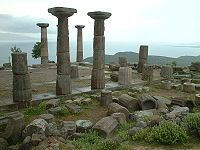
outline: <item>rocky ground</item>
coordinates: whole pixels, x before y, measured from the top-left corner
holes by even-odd
[[[74,150],[78,149],[95,150],[146,150],[153,149],[157,150],[172,149],[200,149],[199,138],[200,126],[199,85],[197,78],[198,74],[189,77],[190,73],[185,72],[174,74],[174,79],[169,79],[157,84],[151,84],[144,86],[136,86],[119,90],[110,91],[104,90],[93,94],[83,93],[78,96],[74,96],[70,99],[64,98],[59,98],[42,101],[38,106],[25,108],[15,112],[8,113],[4,112],[0,113],[0,149],[3,150],[30,150]],[[55,82],[52,86],[42,85],[45,83],[54,82],[56,73],[55,68],[47,69],[42,68],[30,70],[31,78],[33,82],[33,92],[38,93],[54,90]],[[10,98],[8,92],[11,88],[12,78],[12,72],[6,71],[2,71],[0,78],[0,90],[6,93],[1,92],[1,99]],[[90,67],[83,67],[81,74],[82,77],[86,77],[92,72]],[[76,79],[73,79],[73,86],[83,86],[88,85],[88,80],[82,84],[82,82],[76,83]],[[133,72],[135,80],[139,80],[142,75]],[[158,77],[158,69],[154,73],[154,77]]]

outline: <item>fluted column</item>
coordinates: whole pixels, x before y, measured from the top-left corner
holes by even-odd
[[[78,62],[82,62],[83,60],[83,44],[82,29],[86,26],[82,25],[77,25],[75,26],[77,29],[77,56],[76,61]]]
[[[41,64],[48,64],[49,59],[48,58],[48,47],[47,32],[47,27],[50,25],[47,23],[37,23],[37,26],[41,27],[41,54],[40,52],[41,60]]]
[[[70,74],[71,70],[70,63],[69,42],[68,20],[68,17],[72,16],[73,14],[77,12],[77,10],[72,8],[59,7],[55,7],[53,8],[49,8],[48,11],[50,13],[58,18],[58,26],[57,45],[57,71],[56,90],[56,94],[59,95],[66,95],[71,94],[71,81]]]
[[[94,12],[89,12],[88,15],[89,16],[95,20],[94,23],[94,30],[93,49],[93,65],[91,81],[91,89],[101,89],[105,88],[105,72],[104,74],[105,66],[105,43],[104,28],[105,30],[104,24],[104,20],[108,19],[111,15],[111,13],[107,12],[96,11]]]
[[[139,54],[139,58],[138,67],[137,71],[140,73],[142,73],[144,65],[145,64],[147,64],[148,52],[148,46],[146,45],[141,45],[140,47]]]

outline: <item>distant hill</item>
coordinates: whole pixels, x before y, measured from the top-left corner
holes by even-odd
[[[170,64],[174,61],[176,61],[178,66],[187,66],[191,64],[191,62],[200,61],[200,55],[198,56],[183,56],[176,58],[162,56],[158,56],[150,55],[148,57],[148,63],[151,64],[157,64],[159,65]],[[118,58],[121,57],[127,57],[129,63],[137,63],[139,58],[139,57],[138,53],[132,52],[119,52],[113,55],[106,55],[105,58],[105,63],[108,64],[111,62],[119,63],[118,62]],[[85,59],[84,60],[84,61],[93,63],[91,62],[93,61],[93,57],[89,57]]]

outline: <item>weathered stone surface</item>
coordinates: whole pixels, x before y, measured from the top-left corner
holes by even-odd
[[[31,142],[33,146],[36,146],[42,141],[39,134],[35,134],[33,133],[32,135]]]
[[[27,102],[32,100],[32,90],[31,89],[28,89],[24,90],[13,90],[13,101],[16,102]]]
[[[184,115],[189,112],[189,108],[187,107],[173,106],[172,109],[172,111],[166,114],[166,119],[175,119],[177,117],[182,117],[180,116]]]
[[[105,117],[98,121],[93,127],[94,131],[95,130],[104,136],[107,137],[111,136],[113,132],[114,132],[118,125],[118,124],[117,120],[110,116],[106,117]]]
[[[58,18],[58,28],[57,47],[57,56],[58,54],[62,57],[58,57],[57,59],[57,71],[56,90],[56,94],[59,95],[66,95],[71,94],[71,87],[70,68],[70,61],[69,44],[69,40],[68,21],[68,17],[72,16],[73,14],[77,12],[77,10],[72,8],[59,7],[55,7],[53,8],[49,8],[48,11],[50,13]],[[62,61],[61,59],[65,54],[66,56],[66,58],[64,62],[63,63],[59,63]],[[60,69],[60,71],[58,71],[59,67]]]
[[[101,93],[100,105],[103,106],[108,106],[111,102],[112,104],[112,91],[106,90],[102,90]]]
[[[200,94],[196,94],[195,97],[195,99],[196,101],[200,101]]]
[[[94,25],[94,30],[93,47],[93,67],[91,81],[91,89],[101,89],[105,88],[105,76],[104,72],[105,64],[105,42],[104,31],[105,29],[104,24],[104,20],[109,18],[111,15],[111,13],[105,12],[96,11],[94,12],[88,12],[88,16],[89,16],[95,20]]]
[[[152,96],[158,101],[160,101],[165,104],[169,106],[171,104],[171,100],[168,99],[168,98],[161,96]]]
[[[47,23],[38,23],[37,26],[41,27],[41,54],[40,52],[41,60],[41,64],[48,64],[48,47],[47,32],[47,27],[50,25]]]
[[[18,52],[10,54],[12,55],[12,70],[13,74],[20,75],[24,75],[28,73],[27,58],[27,53],[21,53]]]
[[[171,84],[171,88],[177,90],[181,90],[182,92],[183,88],[183,85],[181,84]]]
[[[173,68],[170,66],[168,65],[164,65],[166,66],[162,66],[160,74],[161,77],[168,79],[172,79],[173,77]]]
[[[45,131],[45,135],[48,136],[61,136],[61,134],[58,128],[58,125],[54,122],[50,123],[49,123]]]
[[[132,114],[131,114],[130,118],[131,120],[140,121],[146,121],[147,118],[149,118],[153,116],[153,110],[145,110],[141,111],[136,111]]]
[[[49,123],[53,122],[54,118],[54,115],[50,114],[42,114],[38,117],[42,119],[43,119],[48,123]]]
[[[106,69],[93,69],[92,71],[91,86],[92,89],[104,89],[105,87],[105,75],[104,70]]]
[[[195,84],[193,83],[184,83],[183,86],[183,91],[185,92],[192,93],[190,92],[195,92]]]
[[[137,71],[140,73],[144,72],[143,71],[144,64],[148,63],[147,62],[148,54],[148,46],[144,45],[142,45],[140,46],[139,55],[139,59]]]
[[[155,109],[156,109],[158,105],[156,101],[151,95],[147,94],[144,94],[140,96],[139,99],[139,104],[142,109],[142,110]]]
[[[118,72],[112,72],[110,75],[110,77],[113,82],[118,82],[119,76]]]
[[[8,144],[8,143],[5,139],[1,138],[0,139],[0,150],[7,150]]]
[[[31,140],[31,136],[27,136],[23,141],[21,146],[20,149],[21,150],[31,150],[32,145]]]
[[[79,132],[83,132],[87,131],[92,128],[93,124],[90,120],[77,120],[76,123],[77,131]]]
[[[161,81],[161,88],[163,89],[170,90],[172,85],[173,84],[169,81]]]
[[[110,115],[112,116],[111,117],[115,118],[118,122],[120,125],[121,125],[127,122],[126,119],[126,115],[123,113],[114,113]]]
[[[139,110],[139,102],[138,104],[139,101],[135,98],[132,97],[127,94],[122,94],[119,98],[119,104],[125,107],[130,111],[134,111]]]
[[[123,113],[126,115],[127,118],[129,114],[130,113],[127,108],[124,107],[118,104],[113,102],[114,103],[109,104],[108,107],[108,115],[110,115],[114,113],[120,113],[118,112]]]
[[[47,101],[46,105],[46,109],[51,109],[49,108],[57,107],[60,103],[60,99],[51,99]]]
[[[133,127],[130,131],[129,129],[128,135],[131,136],[135,136],[135,135],[138,131],[142,129],[143,128],[137,127]]]
[[[119,66],[115,64],[109,64],[109,69],[112,71],[119,71],[120,66]]]
[[[78,78],[79,76],[78,66],[76,65],[72,65],[71,68],[71,78]]]
[[[151,65],[144,64],[143,67],[142,76],[142,80],[149,82],[147,83],[152,83],[153,79],[153,66]]]
[[[71,92],[71,80],[70,75],[57,75],[56,86],[56,94],[59,95],[63,95],[70,94]]]
[[[48,109],[48,113],[53,114],[51,115],[56,115],[64,109],[68,109],[67,108],[58,106],[59,107],[56,107]]]
[[[65,105],[66,107],[71,113],[76,114],[82,112],[82,110],[80,106],[76,104],[72,103],[67,104]]]
[[[76,61],[79,62],[83,62],[83,42],[82,33],[82,29],[86,26],[82,25],[77,25],[75,26],[77,29],[77,56]]]
[[[45,135],[45,131],[47,126],[48,126],[48,123],[43,119],[36,119],[34,120],[28,125],[26,127],[23,131],[24,137],[28,136],[32,136],[33,133],[40,134],[41,134]]]
[[[31,89],[30,75],[29,74],[21,75],[17,75],[13,74],[13,90],[22,90]]]
[[[76,131],[76,123],[73,121],[63,121],[63,127],[61,129],[61,134],[65,136],[65,138],[75,133]]]
[[[147,127],[147,123],[144,121],[139,121],[136,123],[136,127],[144,128]]]
[[[16,144],[22,137],[22,131],[24,128],[25,127],[24,122],[24,115],[22,113],[18,112],[15,113],[11,116],[8,118],[8,122],[5,130],[4,136],[8,141],[10,143]]]
[[[128,66],[128,62],[126,57],[119,57],[119,63],[120,67],[127,67]]]
[[[122,85],[127,85],[132,83],[132,69],[128,67],[120,67],[119,70],[119,76],[118,83]]]

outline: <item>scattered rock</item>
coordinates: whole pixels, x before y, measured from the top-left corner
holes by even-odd
[[[137,99],[132,97],[127,94],[122,94],[119,98],[119,104],[125,107],[130,111],[134,111],[139,110],[139,104]]]
[[[147,127],[147,123],[144,121],[139,121],[136,123],[136,127],[143,128]]]
[[[129,129],[128,135],[131,136],[135,136],[136,133],[140,130],[142,129],[139,127],[133,127],[130,131]]]
[[[120,125],[121,125],[127,122],[126,119],[126,115],[123,113],[114,113],[110,115],[112,116],[110,117],[112,117],[117,120]]]
[[[119,76],[118,72],[112,72],[112,74],[110,74],[110,77],[111,81],[116,82],[118,82],[119,78]]]
[[[76,132],[76,123],[73,121],[63,121],[63,127],[61,129],[61,135],[63,135],[65,139],[68,138],[68,137]]]
[[[58,129],[58,125],[54,122],[50,123],[49,123],[45,131],[45,134],[48,136],[60,136],[61,135],[59,130]]]
[[[54,116],[55,115],[49,114],[42,114],[38,117],[42,119],[43,119],[49,123],[53,122]]]
[[[51,108],[48,110],[49,113],[53,115],[55,115],[62,111],[62,109],[59,105],[59,107]]]
[[[26,127],[23,131],[23,133],[24,137],[31,136],[32,136],[33,133],[37,134],[41,134],[45,135],[46,128],[48,125],[48,123],[43,119],[36,119],[34,120],[27,126]]]
[[[158,103],[156,101],[151,95],[147,94],[144,94],[140,96],[139,99],[139,104],[142,110],[155,109],[158,107]]]
[[[80,106],[76,104],[72,103],[67,104],[65,105],[68,110],[73,114],[76,114],[82,112],[82,110]]]
[[[28,136],[23,140],[20,150],[31,150],[32,145],[31,141],[31,137],[29,136]]]
[[[112,91],[106,90],[102,90],[101,93],[100,105],[103,106],[108,106],[111,102],[112,104]]]
[[[114,103],[109,104],[108,107],[108,115],[112,115],[111,114],[120,112],[125,114],[127,118],[129,114],[130,113],[127,108],[124,107],[118,104],[113,102]]]
[[[118,124],[117,120],[110,116],[106,117],[105,117],[98,121],[93,127],[94,131],[95,130],[101,134],[106,137],[110,137],[115,130],[117,128]]]
[[[39,134],[32,134],[31,142],[33,146],[36,146],[42,141]]]
[[[195,92],[195,84],[193,83],[184,83],[183,86],[183,91],[185,92],[192,93],[190,92]]]
[[[173,105],[172,110],[171,112],[166,114],[166,119],[170,119],[175,120],[176,117],[182,117],[182,115],[184,115],[188,113],[189,112],[189,108],[187,107],[174,106]]]
[[[87,131],[92,128],[93,124],[90,120],[77,120],[76,123],[77,131],[79,132],[83,132]]]
[[[49,108],[57,107],[59,105],[60,101],[60,99],[52,99],[48,101],[47,101],[46,105],[46,109],[51,109]]]
[[[87,98],[82,100],[82,104],[87,105],[91,103],[92,101],[92,99],[91,98]]]
[[[140,121],[146,121],[152,117],[153,116],[153,112],[152,111],[154,110],[144,110],[142,111],[135,111],[132,115],[131,113],[130,117],[131,120]]]

